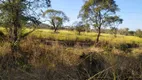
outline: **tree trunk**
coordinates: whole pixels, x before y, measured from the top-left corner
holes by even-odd
[[[55,34],[57,31],[57,26],[55,24],[54,20],[52,18],[52,23],[54,31]]]
[[[57,28],[55,26],[54,31],[54,33],[57,33]]]
[[[79,35],[82,33],[79,31],[78,34]]]
[[[12,37],[12,39],[13,37],[11,46],[12,52],[12,53],[16,53],[18,51],[19,47],[20,39],[19,38],[19,34],[18,36],[19,32],[18,30],[21,28],[20,19],[20,13],[19,9],[15,8],[14,7],[12,11],[13,13],[13,29],[12,33],[13,31]],[[17,5],[18,5],[18,4],[17,3]]]
[[[99,40],[101,32],[101,27],[98,27],[98,32],[96,42],[97,44],[99,41]]]
[[[18,32],[17,26],[14,25],[13,38],[11,48],[12,46],[12,50],[13,54],[15,52],[17,52],[18,48],[17,42],[18,38],[17,30]]]
[[[98,24],[98,33],[96,41],[97,44],[99,41],[100,36],[101,32],[102,21],[101,12],[99,10],[98,15],[98,19],[99,17],[98,22],[95,23]]]
[[[18,35],[18,28],[22,27],[21,26],[19,22],[20,21],[15,21],[14,24],[13,36],[12,47],[11,45],[12,49],[13,54],[14,53],[18,51],[19,47],[20,40],[17,38],[19,38]]]
[[[114,37],[117,37],[117,30],[115,29]]]

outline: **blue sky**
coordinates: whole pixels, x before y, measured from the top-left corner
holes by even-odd
[[[119,11],[118,14],[122,19],[124,19],[123,25],[122,23],[119,27],[120,28],[124,28],[128,27],[131,30],[142,29],[142,0],[115,0],[120,9],[120,13]],[[53,9],[60,10],[64,11],[69,18],[70,18],[70,22],[69,23],[65,23],[71,25],[73,22],[78,20],[77,18],[79,11],[80,10],[82,5],[83,5],[83,0],[51,0],[52,2],[51,1],[52,7]]]

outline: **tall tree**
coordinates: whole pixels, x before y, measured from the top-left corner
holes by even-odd
[[[114,0],[86,0],[84,6],[83,4],[81,11],[80,9],[79,17],[83,18],[81,19],[88,22],[97,29],[98,32],[96,40],[97,44],[99,42],[99,38],[101,34],[101,29],[104,25],[105,27],[106,19],[105,21],[106,17],[108,17],[114,15],[116,12],[117,11],[119,10],[118,5],[116,4]]]
[[[48,16],[48,20],[51,25],[53,27],[55,34],[57,31],[57,29],[63,25],[63,22],[69,21],[69,19],[65,14],[64,12],[52,9],[49,9],[44,12],[43,13],[44,18],[47,14]]]
[[[106,20],[106,26],[110,26],[111,30],[114,35],[114,37],[117,37],[116,34],[117,36],[117,32],[118,28],[116,28],[120,25],[118,24],[122,24],[123,20],[124,19],[119,18],[119,16],[109,16],[111,17],[107,17]]]
[[[16,52],[18,50],[20,41],[22,37],[22,31],[23,25],[24,25],[30,22],[32,24],[38,24],[40,23],[38,19],[39,14],[40,14],[38,10],[44,7],[49,7],[50,5],[50,0],[0,0],[0,17],[1,23],[0,21],[1,25],[2,25],[7,28],[9,34],[11,45],[12,52]]]

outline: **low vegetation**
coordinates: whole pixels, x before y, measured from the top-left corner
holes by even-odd
[[[127,36],[119,35],[115,38],[113,35],[107,34],[102,34],[100,43],[95,48],[95,43],[91,43],[91,45],[84,44],[84,45],[79,44],[79,42],[82,43],[89,41],[87,42],[94,42],[97,34],[93,32],[84,32],[80,34],[82,35],[78,35],[78,32],[74,31],[60,30],[56,33],[52,30],[40,29],[38,29],[22,40],[20,44],[20,50],[17,55],[15,53],[16,58],[13,59],[11,55],[10,44],[7,40],[3,41],[5,43],[1,43],[0,48],[0,56],[1,54],[0,61],[1,65],[0,66],[0,70],[1,74],[0,75],[0,79],[7,80],[9,79],[16,80],[22,79],[27,80],[64,80],[69,79],[74,80],[72,79],[81,80],[86,80],[102,79],[100,80],[109,79],[116,79],[120,80],[129,79],[141,79],[141,69],[142,71],[141,64],[141,58],[142,50],[141,52],[142,47],[141,42],[142,44],[142,38],[137,37],[133,36]],[[75,44],[71,45],[70,44],[74,42],[74,43]],[[31,29],[27,29],[26,31]],[[1,30],[4,31],[4,29]]]

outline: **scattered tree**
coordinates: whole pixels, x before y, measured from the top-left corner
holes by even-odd
[[[49,19],[48,17],[49,20],[48,20],[50,24],[51,24],[53,28],[55,33],[57,32],[57,29],[63,25],[63,22],[69,21],[69,19],[65,14],[64,12],[52,9],[48,9],[50,10],[47,10],[44,12],[43,13],[44,18],[46,14],[47,16],[48,14]]]
[[[109,16],[111,17],[107,17],[106,20],[106,25],[110,26],[111,30],[115,37],[117,37],[116,34],[117,36],[117,32],[118,28],[117,28],[119,24],[122,24],[123,20],[124,19],[121,19],[117,16]]]
[[[39,11],[36,10],[43,8],[44,7],[49,7],[50,5],[50,0],[0,0],[0,18],[1,22],[0,20],[1,25],[3,25],[6,29],[7,27],[7,30],[9,34],[11,45],[12,52],[14,52],[18,50],[20,41],[22,38],[22,33],[23,25],[28,24],[26,23],[31,22],[33,24],[39,24],[39,21],[37,16],[39,16],[38,13]],[[26,35],[28,34],[27,32]],[[30,31],[29,33],[31,33]],[[36,14],[38,15],[35,15]]]
[[[83,18],[81,19],[86,21],[88,22],[93,26],[96,28],[97,28],[98,33],[96,41],[97,43],[99,42],[99,38],[101,34],[101,28],[106,25],[104,25],[106,22],[106,18],[110,16],[111,15],[115,14],[119,9],[114,0],[86,0],[84,6],[83,4],[81,11],[80,9],[79,17]]]
[[[77,22],[75,26],[76,28],[76,32],[77,30],[79,35],[80,35],[82,31],[83,33],[85,30],[85,28],[83,22],[79,21],[81,22]]]
[[[129,33],[129,28],[121,28],[123,29],[119,29],[119,33],[122,35],[126,35],[126,37]]]
[[[20,41],[23,38],[21,37],[26,35],[23,35],[22,36],[23,25],[27,24],[29,22],[32,24],[39,24],[39,21],[37,16],[39,14],[36,12],[35,11],[42,8],[43,7],[49,7],[50,5],[50,0],[0,0],[0,21],[1,25],[7,29],[10,39],[12,52],[16,52],[18,50]],[[28,33],[25,34],[27,35]],[[36,13],[37,15],[35,15]],[[29,33],[31,33],[30,31]]]
[[[135,36],[142,37],[142,30],[141,29],[137,29],[135,33]]]
[[[131,36],[134,36],[135,35],[135,31],[130,31],[127,33]]]

